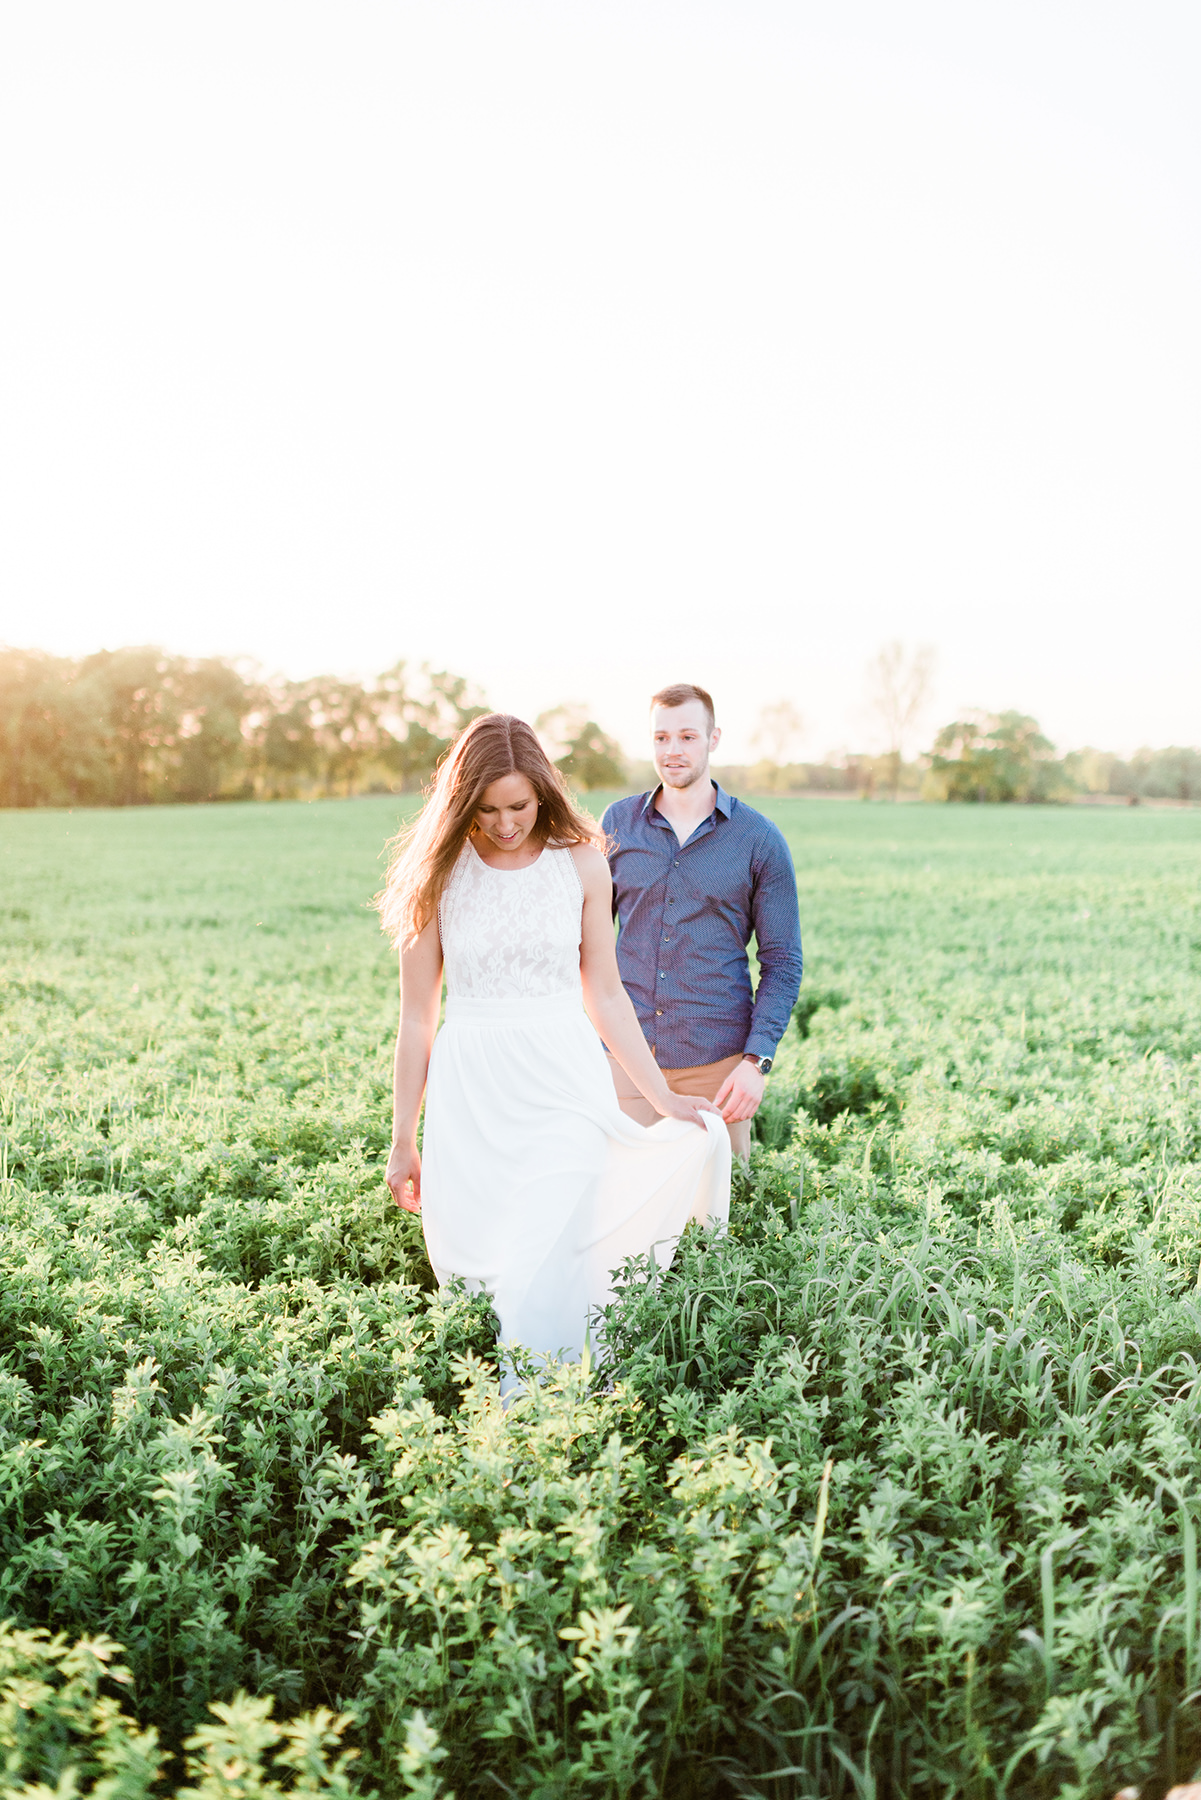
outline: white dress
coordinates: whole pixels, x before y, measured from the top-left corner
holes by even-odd
[[[726,1222],[729,1207],[730,1145],[726,1127],[712,1114],[703,1127],[666,1118],[645,1129],[620,1111],[602,1044],[583,1009],[580,967],[583,891],[571,850],[545,847],[534,863],[519,870],[496,870],[467,842],[446,886],[439,911],[447,991],[444,1025],[436,1038],[428,1072],[423,1143],[422,1215],[429,1258],[440,1283],[461,1276],[472,1290],[491,1293],[503,1340],[542,1354],[579,1356],[588,1333],[590,1311],[611,1297],[611,1274],[626,1258],[653,1250],[659,1268],[669,1265],[682,1227],[691,1219]]]

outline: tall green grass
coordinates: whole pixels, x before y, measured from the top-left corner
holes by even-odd
[[[768,802],[797,858],[808,973],[725,1238],[691,1232],[671,1273],[632,1266],[607,1320],[601,1366],[563,1372],[502,1412],[490,1373],[492,1326],[484,1302],[436,1298],[415,1224],[381,1189],[396,972],[366,907],[396,803],[362,802],[0,817],[0,1619],[0,1786],[137,1796],[188,1783],[192,1792],[567,1796],[1105,1796],[1133,1781],[1149,1800],[1201,1764],[1197,1527],[1201,1499],[1201,814]]]

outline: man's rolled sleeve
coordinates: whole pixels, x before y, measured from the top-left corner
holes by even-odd
[[[803,970],[803,958],[795,871],[787,845],[778,828],[765,821],[768,827],[755,862],[751,907],[760,972],[745,1049],[759,1056],[772,1057],[788,1025],[799,993]]]

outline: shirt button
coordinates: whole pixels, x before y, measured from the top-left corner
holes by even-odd
[[[664,1009],[660,1008],[656,1008],[656,1016],[662,1016]]]

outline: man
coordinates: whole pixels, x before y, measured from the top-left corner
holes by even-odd
[[[719,741],[712,700],[704,689],[683,682],[662,689],[651,701],[653,758],[661,783],[653,792],[609,806],[602,822],[610,841],[620,973],[653,1054],[674,1092],[708,1098],[722,1110],[736,1155],[749,1159],[750,1122],[763,1097],[767,1073],[794,1006],[803,972],[795,872],[782,832],[766,817],[725,793],[710,777],[709,760]],[[609,1060],[620,1103],[627,1115],[649,1126],[659,1117],[614,1060]],[[754,933],[761,975],[753,998],[746,946]]]

